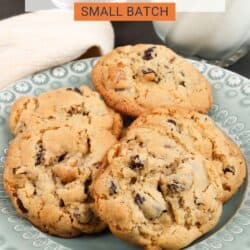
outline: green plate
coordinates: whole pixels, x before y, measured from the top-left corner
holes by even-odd
[[[3,189],[2,182],[2,167],[5,157],[6,152],[11,135],[8,126],[8,118],[11,104],[19,97],[27,95],[38,95],[42,92],[66,86],[77,87],[85,83],[91,86],[91,81],[90,72],[97,59],[88,59],[74,62],[42,72],[36,74],[19,81],[8,87],[0,91],[0,223],[0,249],[10,250],[19,249],[25,249],[66,250],[64,249],[85,250],[99,250],[103,249],[108,250],[139,249],[120,240],[107,231],[98,235],[88,236],[84,236],[72,239],[63,239],[47,235],[41,232],[26,221],[17,216],[8,199]],[[209,114],[226,133],[239,144],[244,153],[249,164],[250,160],[250,81],[241,76],[221,68],[199,62],[193,61],[191,62],[209,79],[213,86],[215,102]],[[233,249],[245,250],[250,249],[250,189],[247,179],[238,192],[224,207],[223,214],[219,223],[214,230],[192,244],[188,249]]]

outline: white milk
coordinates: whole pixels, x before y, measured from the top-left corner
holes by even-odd
[[[166,44],[187,56],[198,56],[207,59],[225,59],[232,56],[235,52],[239,51],[243,54],[246,52],[250,45],[250,0],[226,0],[226,13],[178,13],[176,22],[154,22],[154,24],[156,31],[163,41],[166,41]]]

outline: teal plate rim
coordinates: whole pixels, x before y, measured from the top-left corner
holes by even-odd
[[[62,250],[75,249],[73,239],[70,244],[63,244],[67,241],[60,242],[58,238],[47,235],[41,232],[28,222],[18,217],[11,205],[3,189],[2,176],[3,165],[10,135],[8,128],[8,119],[11,103],[21,96],[28,95],[38,95],[45,91],[67,86],[78,87],[85,82],[91,87],[91,80],[90,73],[93,66],[98,58],[92,58],[72,62],[44,71],[40,72],[16,82],[1,90],[0,93],[0,216],[1,220],[0,229],[0,249],[12,250],[21,248],[22,243],[29,242],[29,244],[23,244],[28,249],[51,249]],[[218,125],[234,140],[239,144],[247,160],[248,166],[250,166],[250,80],[237,74],[219,67],[201,62],[191,60],[197,69],[209,79],[212,84],[214,91],[214,97],[215,101],[209,113]],[[188,249],[206,250],[213,249],[236,249],[237,246],[242,250],[250,249],[250,237],[248,240],[248,235],[250,235],[250,185],[248,181],[249,175],[249,170],[248,175],[244,184],[237,194],[238,198],[236,202],[232,202],[231,206],[234,206],[232,217],[227,220],[219,229],[212,233],[207,235],[188,247]],[[123,249],[118,246],[123,243],[118,242],[112,249]],[[105,249],[105,245],[100,244],[94,249]],[[89,249],[88,246],[83,244],[81,249]],[[125,249],[131,245],[124,245]],[[137,249],[133,245],[130,249]]]

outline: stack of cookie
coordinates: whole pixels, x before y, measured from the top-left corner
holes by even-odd
[[[221,216],[223,204],[235,194],[243,182],[246,174],[246,163],[239,147],[220,130],[206,113],[212,105],[212,91],[209,83],[192,65],[166,47],[158,45],[136,45],[118,48],[99,60],[92,72],[93,83],[104,100],[96,93],[85,87],[78,89],[60,89],[43,94],[37,98],[22,98],[13,105],[10,120],[10,126],[15,137],[11,143],[5,165],[4,178],[5,188],[19,214],[44,231],[58,236],[71,237],[84,233],[101,232],[107,225],[114,235],[148,249],[181,249],[214,228]],[[122,138],[118,138],[122,128],[121,116],[117,113],[138,118],[126,129]]]

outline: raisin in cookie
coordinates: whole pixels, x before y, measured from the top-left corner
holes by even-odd
[[[214,165],[221,177],[223,188],[223,200],[224,202],[231,198],[236,192],[243,182],[246,175],[246,163],[244,157],[236,143],[235,143],[220,130],[209,116],[195,112],[177,109],[162,109],[162,108],[151,112],[153,113],[143,115],[134,122],[131,127],[135,127],[147,124],[162,126],[166,128],[171,136],[175,138],[186,147],[193,147]]]
[[[164,128],[153,126],[130,129],[125,137],[117,144],[112,147],[108,153],[106,163],[102,167],[94,184],[93,190],[95,199],[96,208],[101,218],[107,223],[114,234],[128,241],[143,246],[147,249],[178,249],[184,247],[213,228],[218,221],[222,210],[221,194],[222,189],[220,179],[216,170],[203,156],[193,152],[189,152],[177,141],[168,137]]]
[[[92,183],[107,151],[116,141],[115,136],[108,130],[101,128],[94,128],[88,124],[80,124],[76,123],[69,125],[60,124],[60,126],[47,128],[42,131],[28,130],[17,134],[10,144],[4,168],[4,186],[18,214],[27,219],[44,232],[63,237],[71,237],[76,236],[82,233],[92,233],[101,231],[105,228],[105,224],[100,219],[97,215],[94,205],[94,200],[92,194]]]
[[[80,89],[76,88],[63,88],[46,92],[37,97],[23,97],[16,101],[12,107],[10,118],[10,127],[13,134],[16,134],[30,128],[38,128],[45,125],[47,126],[52,126],[55,121],[63,123],[66,120],[72,119],[78,123],[83,123],[87,122],[92,125],[105,128],[109,130],[114,134],[118,136],[120,134],[122,127],[122,121],[120,115],[107,107],[98,93],[91,90],[86,86],[82,86]]]
[[[194,66],[182,58],[166,47],[161,45],[140,44],[133,46],[126,46],[117,48],[107,55],[100,59],[94,68],[92,74],[92,79],[96,88],[104,98],[107,104],[116,110],[128,115],[137,116],[148,110],[161,106],[174,106],[187,107],[193,110],[204,112],[208,111],[212,103],[212,93],[210,83],[198,71]]]

